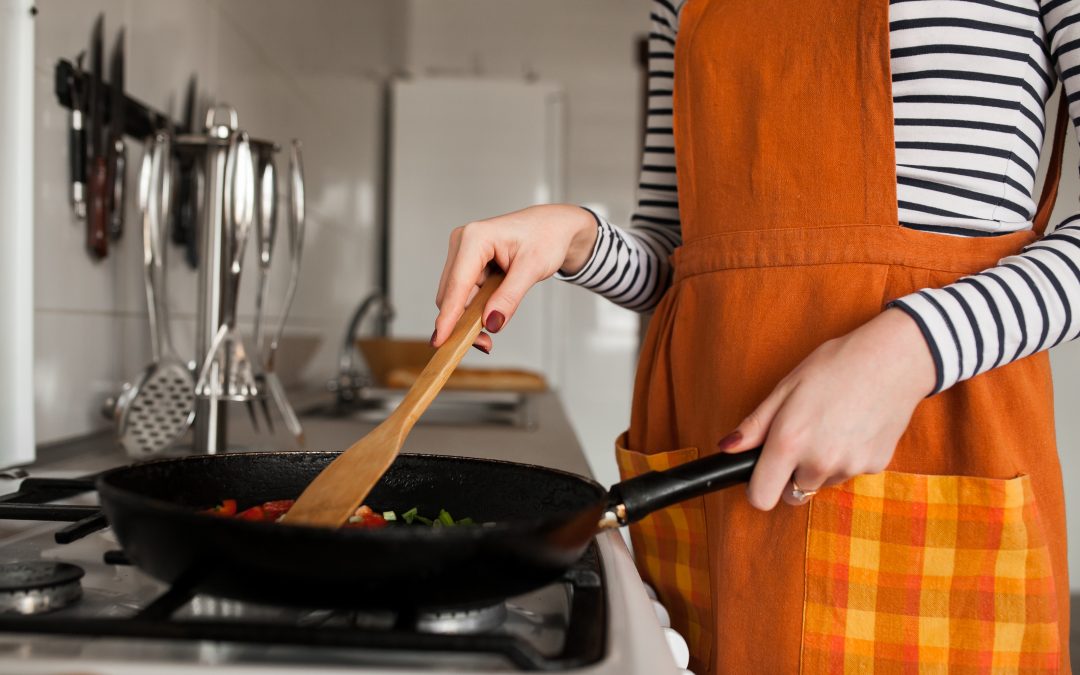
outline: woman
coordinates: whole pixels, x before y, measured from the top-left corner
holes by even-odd
[[[655,310],[639,364],[630,429],[617,442],[623,476],[682,463],[707,453],[765,448],[749,486],[693,500],[648,518],[632,532],[639,565],[691,642],[693,670],[702,673],[948,669],[955,672],[1068,670],[1068,589],[1063,494],[1054,438],[1048,348],[1080,332],[1070,304],[1080,296],[1080,220],[1071,219],[1042,237],[1055,189],[1045,191],[1037,212],[1032,190],[1045,128],[1043,108],[1059,76],[1070,99],[1080,93],[1080,0],[690,0],[656,0],[652,15],[649,125],[635,226],[626,232],[572,205],[537,206],[454,230],[440,288],[434,345],[444,342],[491,259],[508,274],[484,310],[487,332],[499,332],[532,284],[556,274],[639,311]]]

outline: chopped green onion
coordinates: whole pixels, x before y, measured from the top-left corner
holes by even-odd
[[[456,525],[451,515],[443,508],[438,515],[438,521],[444,525],[451,526]]]
[[[386,511],[382,513],[383,518],[387,521],[396,521],[397,519],[396,514],[392,511]]]
[[[458,525],[472,525],[476,522],[471,518],[468,517],[460,519],[455,523]]]
[[[425,525],[432,526],[434,522],[430,519],[416,514],[413,519]]]
[[[414,507],[406,511],[401,516],[404,521],[408,524],[412,524],[416,518],[418,514],[418,507]]]

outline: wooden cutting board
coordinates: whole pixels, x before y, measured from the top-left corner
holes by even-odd
[[[365,338],[357,341],[357,346],[364,358],[377,384],[384,387],[405,389],[412,386],[420,372],[435,352],[427,341],[387,338]],[[542,374],[522,369],[511,369],[458,368],[451,374],[443,389],[448,390],[489,391],[521,391],[528,392],[547,391],[548,385]]]
[[[547,383],[543,376],[535,372],[519,369],[472,369],[458,368],[449,378],[444,386],[444,390],[482,391],[542,392],[547,390]],[[422,368],[415,367],[394,368],[387,374],[385,386],[391,388],[409,388],[416,380]]]

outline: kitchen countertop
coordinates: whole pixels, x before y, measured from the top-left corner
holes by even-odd
[[[591,477],[591,472],[559,399],[553,391],[532,395],[533,424],[530,428],[425,424],[423,420],[415,426],[404,445],[403,452],[458,455],[538,464]],[[131,462],[109,431],[38,448],[38,460],[27,468],[32,474],[68,472],[91,473]],[[345,417],[332,418],[301,413],[300,417],[307,441],[306,450],[344,450],[376,425]],[[229,405],[228,424],[231,448],[250,450],[298,450],[296,443],[285,430],[280,419],[275,419],[275,434],[255,433],[243,405]],[[313,392],[289,392],[297,408],[303,410],[330,399],[328,394]],[[162,455],[182,455],[190,452],[190,439],[184,439],[174,451]]]

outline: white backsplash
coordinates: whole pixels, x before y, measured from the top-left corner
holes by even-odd
[[[304,270],[286,335],[321,337],[321,346],[310,363],[281,363],[283,372],[318,382],[331,375],[336,363],[337,338],[355,304],[374,287],[381,102],[379,76],[388,73],[398,56],[402,6],[389,0],[183,0],[39,0],[36,20],[34,238],[35,417],[39,443],[59,440],[108,426],[99,411],[102,400],[137,375],[149,360],[141,261],[141,224],[136,213],[134,181],[142,145],[129,139],[127,229],[105,260],[93,263],[85,252],[85,225],[73,217],[68,201],[67,138],[68,111],[56,103],[52,74],[58,58],[72,58],[87,46],[94,17],[104,11],[106,58],[119,26],[126,27],[126,88],[130,96],[178,117],[188,76],[196,74],[201,103],[226,102],[238,108],[241,126],[254,136],[285,144],[294,137],[304,142],[308,223]],[[184,359],[192,357],[197,278],[182,260],[182,251],[170,245],[169,303],[174,313],[175,342]],[[269,309],[270,325],[278,316],[287,276],[285,226],[281,218]],[[241,297],[241,323],[251,320],[254,291],[251,246]],[[286,152],[278,159],[279,177],[287,166]]]

